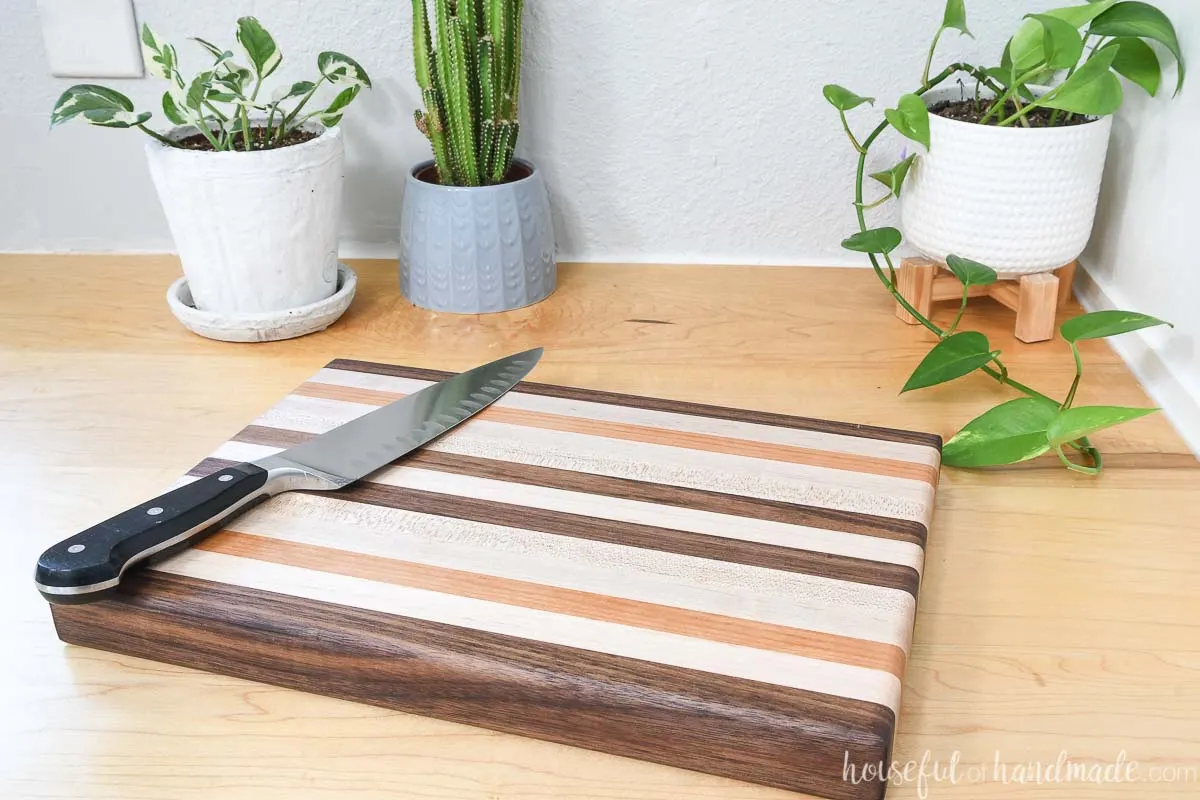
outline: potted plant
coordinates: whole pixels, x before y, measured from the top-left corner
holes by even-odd
[[[412,303],[431,310],[470,313],[505,311],[539,302],[556,287],[555,247],[549,202],[542,176],[533,164],[513,157],[519,129],[518,102],[520,80],[522,0],[432,0],[433,20],[425,0],[413,0],[413,33],[415,70],[425,109],[415,111],[416,126],[430,141],[433,159],[414,166],[407,175],[401,216],[400,287]]]
[[[87,84],[72,86],[59,97],[52,114],[51,126],[75,119],[110,128],[137,128],[150,137],[145,147],[151,173],[185,272],[167,294],[172,310],[191,330],[215,338],[249,342],[285,338],[325,328],[348,306],[354,290],[354,274],[336,260],[343,178],[343,146],[338,120],[370,79],[357,61],[336,52],[322,52],[317,59],[318,79],[283,84],[268,94],[267,80],[278,70],[283,58],[275,40],[254,17],[239,18],[235,37],[249,66],[239,63],[233,52],[196,37],[213,62],[188,81],[181,73],[176,49],[144,25],[140,34],[147,72],[169,83],[161,101],[163,114],[175,127],[162,133],[146,126],[152,112],[135,110],[132,100],[110,88]],[[331,101],[305,112],[325,83],[338,90]]]
[[[1168,323],[1136,312],[1113,310],[1082,315],[1063,324],[1060,331],[1074,355],[1075,376],[1067,395],[1059,401],[1014,379],[983,333],[958,330],[971,288],[995,282],[1000,275],[1054,270],[1080,255],[1091,231],[1113,112],[1122,105],[1122,77],[1154,95],[1163,81],[1159,56],[1147,41],[1157,42],[1177,60],[1176,94],[1182,87],[1185,69],[1174,25],[1161,11],[1148,3],[1131,0],[1096,0],[1027,16],[1005,46],[997,67],[957,62],[931,77],[931,65],[940,36],[948,29],[968,33],[964,0],[947,0],[942,23],[931,44],[918,90],[902,96],[870,133],[859,139],[849,124],[847,112],[875,101],[833,83],[823,88],[858,156],[854,205],[860,230],[842,243],[847,249],[867,254],[878,278],[899,304],[939,340],[912,375],[902,391],[937,385],[979,370],[1023,395],[980,415],[946,443],[942,459],[948,465],[971,467],[1011,464],[1054,451],[1068,468],[1093,474],[1101,469],[1101,455],[1088,439],[1090,433],[1151,413],[1153,409],[1073,405],[1083,369],[1076,343]],[[892,253],[904,239],[897,228],[867,226],[867,212],[900,197],[902,226],[911,243],[954,273],[963,284],[962,305],[951,324],[944,329],[917,311],[898,289]],[[927,152],[911,154],[890,168],[869,175],[885,188],[882,197],[867,202],[864,186],[869,149],[889,127],[924,147]],[[957,88],[939,88],[955,75],[963,81]]]

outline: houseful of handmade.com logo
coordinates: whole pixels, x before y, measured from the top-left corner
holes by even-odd
[[[1068,751],[1062,749],[1055,757],[1045,760],[1011,761],[997,750],[990,761],[968,761],[956,750],[948,758],[936,757],[926,750],[918,760],[856,763],[845,753],[843,767],[843,780],[851,784],[874,783],[885,780],[891,785],[915,785],[918,798],[925,800],[940,787],[992,783],[1004,785],[1062,785],[1077,784],[1107,785],[1146,783],[1195,784],[1200,792],[1200,764],[1149,764],[1130,759],[1123,749],[1111,760],[1099,760],[1095,758],[1072,757]]]

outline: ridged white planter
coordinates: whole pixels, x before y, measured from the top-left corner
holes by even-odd
[[[312,130],[321,132],[316,138],[300,144],[272,150],[248,152],[217,152],[182,150],[151,140],[146,147],[150,170],[172,234],[195,306],[201,311],[233,315],[256,314],[305,307],[334,295],[338,272],[337,249],[343,181],[343,147],[340,129],[312,123]],[[194,128],[179,128],[168,134],[176,139],[196,132]]]
[[[930,114],[930,151],[917,158],[903,188],[901,223],[907,242],[929,257],[943,263],[948,253],[969,258],[992,267],[1004,276],[1052,271],[1074,260],[1082,253],[1091,235],[1112,123],[1111,117],[1069,127],[1050,128],[996,127],[956,121]],[[931,92],[925,98],[928,104],[961,99],[963,90],[956,86]]]

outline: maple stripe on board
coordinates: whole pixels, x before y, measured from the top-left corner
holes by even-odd
[[[661,484],[735,493],[755,497],[921,521],[930,518],[935,487],[922,481],[703,451],[639,441],[616,440],[594,435],[517,426],[475,418],[469,425],[458,426],[424,447],[429,450],[648,481]],[[377,408],[366,404],[289,395],[254,422],[259,425],[321,434]]]
[[[494,503],[507,510],[514,506],[568,514],[581,520],[595,519],[649,526],[671,532],[687,532],[841,556],[909,567],[918,578],[923,562],[923,548],[912,542],[740,516],[593,493],[508,481],[504,475],[493,476],[431,468],[415,459],[404,458],[371,473],[363,480],[368,483]],[[258,460],[282,451],[278,446],[267,446],[236,440],[225,444],[213,454],[212,458],[234,462]]]
[[[512,497],[513,504],[505,504],[439,491],[411,488],[373,481],[361,481],[334,494],[312,494],[314,498],[342,501],[468,523],[501,523],[509,528],[640,549],[798,574],[902,592],[914,600],[921,580],[917,567],[798,548],[794,545],[764,543],[738,537],[733,531],[729,537],[586,516],[519,505],[521,497]],[[209,458],[190,472],[198,478],[240,462],[240,459]],[[407,534],[406,520],[399,520],[388,534],[401,537]],[[404,476],[420,471],[404,469]],[[290,497],[272,503],[290,503]],[[440,473],[426,473],[436,478]]]
[[[590,401],[529,394],[523,391],[524,383],[497,399],[483,414],[498,409],[546,414],[594,423],[628,424],[669,433],[691,433],[765,444],[851,455],[937,468],[940,460],[938,449],[929,446],[861,438],[840,434],[760,424]],[[320,371],[305,384],[327,390],[329,386],[378,392],[397,398],[431,386],[433,382],[326,368]]]
[[[905,651],[893,645],[742,618],[499,577],[476,572],[416,563],[308,544],[285,542],[228,528],[199,543],[196,549],[278,564],[526,608],[761,649],[889,672],[902,680],[905,660]]]
[[[927,535],[926,525],[916,521],[754,498],[719,492],[655,484],[643,481],[438,452],[422,448],[402,458],[405,465],[457,474],[494,478],[506,482],[559,489],[615,499],[622,498],[666,507],[690,509],[784,524],[911,543],[922,549]],[[291,447],[314,438],[315,434],[252,424],[239,432],[231,442],[260,445],[277,450]]]
[[[429,621],[613,655],[875,703],[898,714],[901,680],[890,672],[642,628],[364,579],[190,548],[153,567],[156,571]]]
[[[562,432],[586,434],[605,438],[797,464],[922,481],[931,485],[937,482],[938,471],[936,466],[851,453],[835,452],[696,432],[672,430],[642,425],[569,416],[561,414],[506,407],[500,400],[477,414],[475,420]],[[293,391],[293,395],[381,407],[409,395],[401,393],[307,382]]]
[[[518,384],[517,391],[527,394],[578,400],[720,419],[731,420],[817,432],[824,432],[882,441],[908,443],[931,448],[939,452],[942,445],[941,437],[933,434],[756,411],[665,399],[523,381]],[[453,377],[456,373],[346,359],[334,359],[325,368],[437,382]]]
[[[292,493],[260,505],[232,523],[238,531],[279,541],[332,547],[361,554],[463,570],[500,577],[731,616],[889,644],[908,650],[915,599],[909,593],[893,588],[751,564],[680,552],[681,548],[638,547],[619,537],[584,538],[570,528],[541,530],[515,526],[507,519],[468,520],[394,507],[363,505],[356,496]]]

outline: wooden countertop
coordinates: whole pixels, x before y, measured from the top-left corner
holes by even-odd
[[[399,296],[393,262],[359,261],[360,293],[345,318],[327,332],[287,342],[247,346],[212,342],[187,333],[168,313],[163,293],[179,269],[173,257],[0,255],[0,540],[12,546],[0,569],[7,646],[0,664],[0,796],[7,798],[425,798],[431,800],[762,799],[796,796],[716,778],[60,644],[31,579],[33,562],[44,547],[160,490],[259,412],[335,356],[457,370],[537,344],[548,348],[536,380],[937,432],[946,435],[1008,393],[981,377],[900,397],[896,392],[932,340],[895,320],[888,299],[867,270],[563,265],[560,290],[544,304],[502,316],[463,317],[418,311]],[[941,761],[942,776],[926,785],[930,798],[1191,797],[1200,792],[1200,544],[1196,529],[1200,467],[1164,418],[1158,415],[1096,436],[1109,465],[1100,479],[1068,474],[1050,457],[1006,471],[943,473],[894,759]],[[976,302],[967,315],[1004,353],[1014,376],[1058,395],[1070,384],[1070,356],[1062,341],[1023,346],[1011,337],[1012,316],[988,302]],[[1086,342],[1083,401],[1133,405],[1149,403],[1125,367],[1102,342]],[[1061,752],[1087,763],[1137,762],[1096,783],[1036,783],[1029,761],[1053,768]],[[918,797],[915,768],[887,797]],[[956,785],[944,775],[957,751]]]

